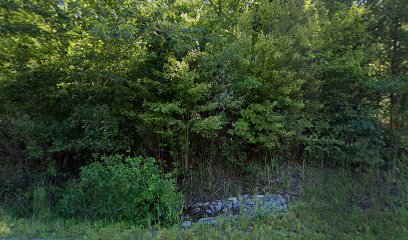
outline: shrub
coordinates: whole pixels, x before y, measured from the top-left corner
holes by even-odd
[[[41,186],[37,186],[33,191],[32,196],[33,194],[33,201],[32,199],[33,205],[33,211],[34,215],[38,218],[49,218],[51,215],[51,211],[49,197],[49,193],[46,188],[47,187]]]
[[[175,181],[169,176],[163,174],[154,158],[130,157],[125,157],[118,155],[114,156],[102,157],[100,162],[96,162],[82,168],[79,181],[70,183],[61,201],[61,208],[62,214],[68,217],[82,217],[94,219],[119,220],[133,222],[141,225],[160,224],[170,224],[176,222],[179,218],[183,204],[182,195],[174,189]]]

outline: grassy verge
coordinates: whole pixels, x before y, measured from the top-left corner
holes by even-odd
[[[231,221],[221,220],[216,226],[195,225],[190,229],[183,229],[178,225],[171,227],[162,227],[140,228],[127,223],[93,222],[81,220],[66,220],[58,218],[36,219],[16,219],[4,213],[0,220],[0,237],[63,239],[402,239],[408,236],[408,204],[407,194],[408,186],[406,176],[401,171],[379,177],[377,174],[363,175],[353,175],[347,172],[339,171],[324,171],[313,169],[305,170],[303,178],[298,187],[298,195],[293,199],[288,213],[282,217],[273,217],[248,219],[244,218]]]

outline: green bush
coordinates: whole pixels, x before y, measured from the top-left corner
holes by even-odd
[[[154,158],[130,157],[125,157],[118,155],[113,156],[102,157],[100,162],[96,162],[82,168],[79,181],[69,184],[61,201],[61,211],[64,216],[69,217],[81,217],[95,219],[118,220],[136,223],[141,225],[160,224],[170,224],[175,222],[179,219],[183,204],[183,199],[181,194],[176,191],[174,187],[175,183],[174,179],[163,174]]]
[[[45,218],[50,217],[51,213],[50,208],[50,202],[48,199],[48,194],[47,189],[43,186],[37,186],[33,191],[33,210],[34,216],[38,217],[39,218]]]

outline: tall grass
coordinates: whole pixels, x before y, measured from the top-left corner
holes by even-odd
[[[35,218],[27,219],[19,219],[3,214],[0,221],[0,237],[54,238],[61,239],[190,239],[404,239],[408,234],[408,208],[407,199],[408,187],[406,175],[407,171],[406,166],[387,172],[359,175],[342,170],[319,169],[307,168],[303,171],[300,182],[297,187],[298,194],[291,203],[287,214],[283,216],[274,216],[254,218],[241,218],[237,220],[231,220],[221,219],[216,226],[195,225],[190,229],[182,229],[178,224],[172,227],[162,228],[157,227],[143,228],[136,227],[128,223],[118,222],[96,222],[76,220],[63,220],[58,218],[42,219]]]

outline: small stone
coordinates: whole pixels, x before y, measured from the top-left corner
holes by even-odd
[[[209,208],[212,212],[215,212],[215,206],[214,205],[210,205]]]
[[[209,209],[208,209],[204,211],[208,214],[212,214],[212,211]]]
[[[190,221],[184,221],[182,225],[183,228],[191,228],[192,224],[192,222]]]
[[[263,195],[254,195],[254,198],[261,200],[266,197]]]
[[[211,204],[209,202],[205,202],[203,205],[204,206],[209,206]]]
[[[194,206],[197,207],[202,207],[203,205],[203,203],[197,202],[199,203],[195,203]]]
[[[222,209],[223,205],[222,201],[217,200],[216,204],[214,205],[215,209],[216,212],[220,211]]]
[[[196,214],[200,212],[202,210],[198,207],[196,208],[194,208],[192,212],[194,214]]]
[[[257,203],[253,200],[249,199],[247,199],[245,203],[246,206],[255,206],[256,204]]]
[[[232,209],[233,207],[233,203],[231,202],[227,202],[225,205],[225,207],[227,210],[228,211]]]
[[[216,224],[216,218],[214,217],[211,217],[207,218],[202,218],[198,220],[198,223],[203,224]]]
[[[216,200],[218,201],[214,201],[211,206],[211,210],[214,212],[219,212],[222,208],[222,201]]]
[[[231,197],[227,199],[229,200],[228,201],[232,202],[233,204],[237,204],[238,203],[238,199],[235,197]]]

